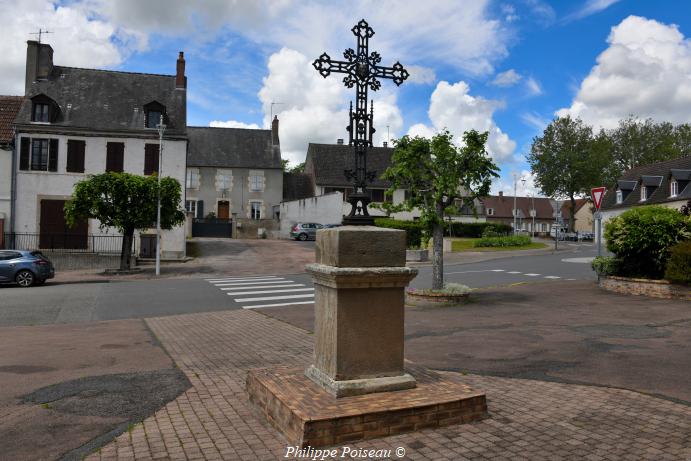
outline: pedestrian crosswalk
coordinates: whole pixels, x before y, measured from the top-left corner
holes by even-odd
[[[209,283],[224,292],[244,309],[250,309],[310,304],[314,304],[314,288],[309,284],[301,283],[278,276],[246,276],[244,277],[220,277],[205,280]]]

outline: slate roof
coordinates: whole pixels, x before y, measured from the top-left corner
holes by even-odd
[[[304,173],[295,173],[285,172],[283,175],[283,201],[287,201],[298,200],[315,196],[314,195],[314,190],[311,177]]]
[[[554,220],[554,209],[549,198],[539,197],[532,198],[530,197],[516,197],[516,208],[518,211],[518,217],[523,218],[531,218],[530,211],[533,206],[533,199],[536,212],[535,219],[550,220]],[[505,195],[501,196],[488,196],[480,199],[485,209],[485,216],[488,218],[504,218],[513,219],[514,197]],[[487,208],[491,208],[495,211],[493,215],[487,215]]]
[[[607,190],[601,208],[605,210],[625,208],[638,205],[657,204],[691,199],[691,181],[682,178],[691,178],[691,154],[677,159],[640,166],[626,171],[618,181],[616,186]],[[646,201],[640,202],[640,192],[641,182],[651,185],[659,184],[652,194],[649,193]],[[679,182],[679,194],[675,197],[669,197],[670,191],[670,180],[673,173]],[[617,188],[627,191],[631,190],[620,205],[616,203],[616,194]],[[633,191],[629,188],[634,185]]]
[[[265,169],[282,168],[281,162],[280,147],[272,144],[271,130],[232,128],[198,127],[187,127],[188,149],[187,165],[195,167],[242,168],[252,168]]]
[[[340,187],[350,187],[353,183],[347,180],[344,174],[345,169],[354,169],[354,155],[353,148],[346,144],[322,144],[310,143],[307,152],[305,172],[313,177],[315,185],[319,186]],[[377,172],[377,177],[369,186],[375,188],[390,188],[390,182],[379,178],[391,164],[391,157],[394,149],[389,147],[373,147],[368,150],[367,167],[368,171],[373,171]]]
[[[13,141],[14,134],[13,125],[15,117],[19,111],[24,98],[20,96],[6,96],[0,95],[0,145],[9,144]]]
[[[52,99],[59,107],[60,113],[57,119],[47,127],[41,124],[41,129],[67,128],[109,131],[137,131],[141,133],[153,133],[155,129],[145,129],[145,115],[143,106],[151,102],[156,101],[166,107],[166,135],[184,135],[186,130],[186,91],[175,87],[175,75],[164,75],[87,69],[59,66],[54,66],[48,79],[33,83],[17,118],[17,124],[31,125],[32,98],[42,94]]]

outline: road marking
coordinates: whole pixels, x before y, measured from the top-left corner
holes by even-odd
[[[244,280],[260,279],[265,278],[279,278],[278,276],[266,275],[258,275],[258,276],[236,277],[218,277],[206,279],[203,279],[210,282],[218,281],[235,280],[241,281]]]
[[[578,279],[570,278],[565,280],[569,281],[575,281]]]
[[[219,283],[223,283],[227,282],[232,283],[249,282],[262,281],[279,280],[283,280],[282,278],[276,277],[263,277],[263,278],[241,279],[222,279],[210,281],[208,282],[214,284]]]
[[[502,269],[494,269],[489,271],[496,272],[504,272],[504,270]]]
[[[302,287],[304,287],[304,284],[285,284],[281,285],[266,285],[254,286],[246,287],[248,286],[230,287],[219,288],[224,291],[228,291],[243,290],[249,288],[255,289],[274,288]]]
[[[528,273],[524,274],[524,275],[532,277],[539,276],[542,274],[534,273]]]
[[[265,301],[269,301],[287,299],[292,299],[314,297],[314,293],[310,294],[291,295],[281,296],[274,296],[254,298],[245,298],[235,299],[236,302],[242,302]]]
[[[562,277],[558,276],[546,276],[543,278],[550,279],[559,279]]]
[[[247,282],[233,283],[235,282],[229,283],[218,283],[213,285],[217,287],[230,286],[236,286],[241,287],[246,286],[250,287],[254,285],[271,284],[290,283],[293,281],[287,280],[268,280],[270,281]]]
[[[226,294],[233,296],[242,295],[265,294],[278,293],[295,292],[314,291],[314,288],[300,288],[298,289],[286,289],[272,290],[252,291],[229,293]]]
[[[275,307],[295,305],[314,304],[314,301],[299,301],[295,302],[292,302],[272,304],[256,305],[246,306],[242,306],[244,310],[245,309],[253,309],[260,308]]]
[[[521,272],[517,271],[509,271],[511,272],[507,272],[507,274],[521,274]]]
[[[469,271],[453,272],[449,272],[445,273],[448,275],[455,274],[476,273],[489,272],[494,272],[494,270],[473,270]]]
[[[591,263],[594,259],[594,257],[579,257],[575,258],[569,258],[561,259],[561,262],[574,263]]]

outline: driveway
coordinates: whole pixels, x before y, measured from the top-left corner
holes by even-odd
[[[619,295],[600,290],[592,281],[546,281],[518,286],[477,290],[468,304],[450,307],[408,307],[406,313],[406,357],[415,362],[436,369],[509,377],[591,384],[635,390],[691,404],[691,302]],[[311,306],[292,306],[259,310],[264,314],[283,320],[311,331],[313,327],[313,310]]]

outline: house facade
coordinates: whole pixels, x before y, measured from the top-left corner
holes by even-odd
[[[74,68],[55,65],[51,46],[29,40],[27,50],[25,99],[15,120],[15,189],[13,233],[39,235],[40,248],[59,247],[85,248],[97,240],[87,236],[119,235],[116,229],[101,229],[98,220],[89,220],[69,228],[65,223],[63,206],[71,197],[75,184],[91,175],[110,171],[146,175],[157,174],[159,167],[159,133],[157,126],[161,121],[165,125],[160,173],[184,184],[187,147],[186,122],[186,92],[185,61],[182,53],[178,56],[176,75],[161,75]],[[161,233],[161,255],[165,258],[183,258],[185,254],[185,228],[181,226]],[[142,236],[148,236],[148,243],[154,230],[135,233],[135,245],[140,249]]]
[[[594,225],[593,206],[591,199],[576,199],[576,203],[574,219],[574,232],[581,233],[594,233],[595,231]],[[568,200],[563,203],[561,207],[561,216],[564,227],[569,228],[571,202]]]
[[[617,181],[615,186],[607,190],[601,208],[603,223],[634,207],[646,205],[657,205],[679,209],[691,199],[691,154],[677,159],[637,167],[627,171]]]
[[[23,97],[19,96],[0,96],[0,248],[4,247],[4,233],[9,231],[12,216],[11,209],[13,185],[12,167],[14,148],[14,132],[13,123],[23,101]]]
[[[274,118],[271,130],[230,128],[188,127],[189,140],[186,179],[186,209],[190,219],[214,218],[218,220],[232,220],[234,229],[243,237],[257,237],[257,233],[245,229],[270,230],[277,226],[278,214],[283,192],[283,173],[278,132],[279,120]]]
[[[513,228],[514,224],[514,212],[516,215],[516,229],[540,236],[548,236],[556,216],[555,211],[556,207],[551,199],[542,197],[518,197],[506,196],[500,191],[498,195],[485,197],[480,200],[482,206],[479,212],[488,223],[497,223],[509,225]]]

